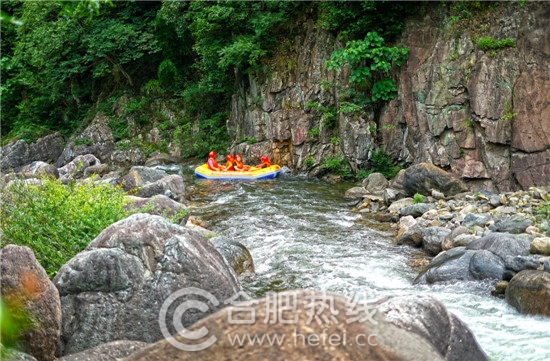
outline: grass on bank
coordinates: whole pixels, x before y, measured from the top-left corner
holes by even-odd
[[[119,187],[115,187],[108,184],[95,184],[92,179],[79,184],[73,183],[67,186],[54,179],[47,179],[35,184],[26,184],[22,181],[16,182],[2,191],[0,202],[0,227],[3,233],[0,243],[0,247],[10,244],[26,246],[32,249],[39,263],[43,266],[50,277],[56,274],[60,267],[82,250],[106,227],[130,215],[126,207],[129,202],[124,191]]]

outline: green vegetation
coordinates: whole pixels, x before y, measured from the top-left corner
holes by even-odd
[[[489,36],[485,36],[476,40],[475,43],[481,50],[485,51],[502,49],[508,47],[516,47],[515,43],[512,39],[508,38],[500,40],[496,40]]]
[[[393,179],[398,172],[403,168],[397,165],[392,162],[391,158],[385,155],[382,149],[377,150],[372,152],[370,163],[371,168],[372,172],[378,172],[384,175],[388,179]]]
[[[382,100],[386,101],[394,98],[398,90],[392,80],[387,77],[393,64],[400,66],[408,57],[408,48],[389,47],[385,45],[384,39],[375,31],[366,34],[363,40],[352,40],[347,42],[345,48],[333,52],[330,59],[326,65],[328,70],[337,70],[344,66],[350,67],[352,69],[349,80],[353,84],[371,90],[370,101]],[[373,81],[376,73],[385,77],[380,80]]]
[[[321,161],[320,168],[324,169],[333,174],[339,175],[345,178],[353,177],[347,160],[342,157],[330,156],[325,158]]]
[[[309,156],[307,157],[306,157],[304,161],[304,165],[305,165],[307,169],[311,169],[314,165],[315,162],[314,161],[313,157]]]
[[[513,121],[514,118],[517,114],[517,112],[514,112],[511,104],[507,103],[506,105],[505,103],[505,110],[506,112],[501,119],[504,120],[509,120]]]
[[[421,194],[417,193],[413,196],[413,204],[425,203],[424,202],[424,198]]]
[[[49,276],[56,274],[60,267],[89,244],[103,229],[115,222],[128,216],[129,212],[125,208],[128,202],[122,189],[107,184],[99,185],[93,183],[93,179],[78,185],[74,183],[64,187],[58,180],[47,179],[40,185],[17,183],[2,192],[0,215],[0,228],[5,232],[0,246],[4,247],[8,243],[30,247],[34,252],[38,261],[45,269]]]
[[[546,200],[545,200],[537,207],[535,209],[536,214],[547,220],[550,220],[550,199]]]

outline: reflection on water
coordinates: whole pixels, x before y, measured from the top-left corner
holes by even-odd
[[[471,328],[480,344],[492,360],[550,360],[550,318],[520,315],[503,300],[489,296],[491,282],[466,282],[429,286],[411,284],[418,272],[406,263],[418,251],[392,244],[392,228],[350,211],[343,194],[352,184],[330,184],[299,177],[283,176],[277,179],[251,182],[226,182],[190,179],[192,191],[192,214],[207,222],[211,230],[220,232],[242,243],[251,251],[256,267],[256,274],[242,279],[244,289],[256,298],[270,291],[293,289],[321,289],[349,296],[360,294],[366,299],[377,299],[387,295],[428,294],[439,300]]]

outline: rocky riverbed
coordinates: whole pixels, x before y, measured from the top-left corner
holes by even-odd
[[[548,211],[550,204],[550,187],[532,187],[527,190],[497,194],[482,190],[470,191],[464,183],[432,165],[420,164],[403,171],[390,183],[380,173],[372,173],[360,186],[349,189],[344,198],[351,199],[352,210],[383,221],[392,222],[395,230],[395,242],[399,245],[421,248],[426,256],[410,261],[417,266],[421,269],[415,283],[432,283],[454,281],[492,279],[496,281],[492,295],[506,298],[508,303],[524,313],[550,315],[550,226]]]

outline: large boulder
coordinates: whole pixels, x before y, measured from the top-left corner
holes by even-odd
[[[451,196],[468,191],[468,188],[464,182],[454,177],[449,173],[440,168],[430,163],[420,163],[410,167],[406,170],[404,175],[403,186],[408,195],[412,196],[417,193],[425,195],[431,195],[433,189],[443,192],[445,196]]]
[[[415,279],[415,283],[431,283],[457,280],[503,279],[506,269],[506,261],[509,257],[524,256],[528,254],[530,241],[506,234],[493,233],[473,241],[466,247],[456,247],[441,253],[431,261],[427,268]]]
[[[55,163],[58,168],[66,164],[71,160],[80,155],[92,154],[98,158],[103,162],[107,162],[115,146],[115,141],[112,130],[108,124],[111,119],[99,110],[90,124],[80,135],[76,137],[75,141],[69,141],[62,153],[60,154]]]
[[[358,300],[320,291],[286,291],[255,300],[225,308],[195,324],[192,329],[199,330],[202,326],[207,332],[198,341],[193,332],[187,330],[171,339],[161,341],[129,356],[125,361],[191,360],[195,361],[232,359],[237,360],[383,360],[460,360],[464,359],[483,360],[487,358],[465,325],[446,311],[445,307],[435,300],[426,298],[419,305],[414,297],[385,300],[377,305],[361,304]],[[261,339],[265,342],[249,342],[248,338],[257,340]],[[198,352],[185,352],[193,349]]]
[[[1,148],[2,155],[0,158],[0,170],[5,171],[12,170],[30,163],[34,161],[42,161],[48,163],[54,163],[62,152],[65,144],[65,140],[61,134],[56,132],[39,139],[34,143],[28,144],[23,140],[14,141]]]
[[[514,276],[510,282],[506,290],[506,299],[508,303],[517,309],[520,313],[527,314],[538,314],[550,317],[550,273],[542,270],[523,270]]]
[[[234,296],[240,289],[236,275],[210,241],[196,232],[168,222],[163,217],[146,214],[135,214],[106,228],[80,253],[63,266],[53,280],[59,291],[63,313],[63,323],[58,352],[60,356],[82,351],[107,342],[124,339],[148,342],[156,342],[164,337],[159,321],[159,315],[164,305],[168,304],[164,310],[168,319],[181,309],[175,307],[192,298],[198,293],[211,295],[210,304],[204,309],[187,312],[181,321],[184,326],[188,326],[222,306],[222,301]],[[166,300],[180,295],[182,299],[172,304]],[[167,331],[175,332],[172,326]]]
[[[442,303],[430,296],[407,295],[386,298],[377,302],[377,310],[383,313],[391,323],[399,327],[410,331],[423,337],[432,344],[446,361],[477,360],[475,361],[488,360],[487,356],[480,347],[470,329],[456,316],[448,311]]]
[[[237,241],[223,237],[216,237],[211,240],[215,247],[226,260],[238,276],[246,272],[254,273],[255,272],[253,259],[248,249],[244,245]]]
[[[131,191],[135,189],[157,181],[168,176],[168,174],[164,171],[148,167],[140,166],[134,166],[129,170],[128,174],[121,178],[117,180],[117,184],[121,184],[125,191]]]
[[[172,218],[172,222],[185,226],[189,217],[188,207],[187,206],[164,195],[156,195],[150,198],[146,198],[133,196],[126,196],[131,202],[125,207],[129,210],[140,210],[149,214],[162,216],[166,218]],[[179,217],[176,219],[173,217]]]
[[[25,179],[34,178],[52,178],[59,179],[59,174],[58,169],[53,165],[40,161],[35,161],[30,164],[20,168],[15,171]]]
[[[367,178],[363,180],[362,185],[369,193],[374,194],[382,191],[387,188],[389,183],[384,176],[380,173],[371,173]]]
[[[150,345],[144,342],[136,341],[121,340],[119,341],[115,341],[100,345],[93,348],[57,359],[57,361],[115,361],[128,356],[144,347]]]
[[[422,246],[424,250],[427,254],[431,256],[435,256],[442,251],[442,243],[446,236],[450,234],[451,230],[441,227],[426,227],[422,232]]]
[[[59,295],[57,289],[49,279],[45,271],[37,261],[34,254],[30,248],[21,246],[8,245],[0,250],[0,293],[8,313],[18,327],[19,339],[11,340],[5,337],[2,342],[6,344],[14,340],[16,348],[33,356],[40,361],[49,361],[55,359],[55,352],[61,328],[61,308]]]
[[[88,167],[97,165],[102,164],[100,160],[92,154],[86,154],[84,155],[78,155],[68,163],[58,169],[59,173],[59,176],[63,179],[77,178],[82,177],[85,171]]]

